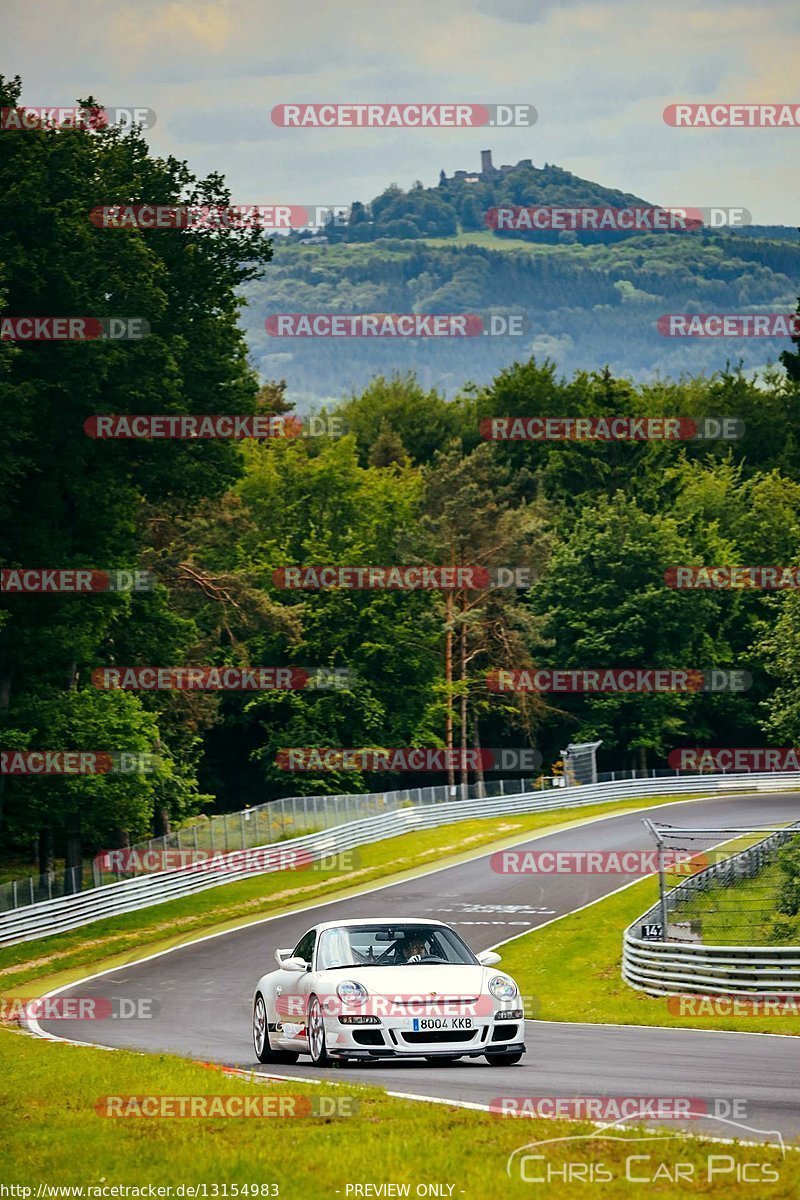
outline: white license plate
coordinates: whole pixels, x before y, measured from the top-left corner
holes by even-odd
[[[420,1017],[410,1019],[409,1028],[415,1032],[428,1032],[461,1030],[466,1031],[472,1031],[475,1027],[472,1017]]]

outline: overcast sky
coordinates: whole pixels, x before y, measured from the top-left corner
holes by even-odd
[[[796,68],[800,57],[800,4],[795,0],[766,0],[745,4],[700,0],[427,0],[279,3],[275,0],[142,0],[122,6],[96,0],[0,0],[4,48],[0,72],[24,77],[23,101],[29,105],[68,104],[91,93],[104,104],[148,107],[157,111],[158,123],[147,136],[153,152],[186,158],[196,175],[219,169],[227,178],[234,202],[329,204],[370,199],[390,182],[435,184],[440,170],[478,169],[480,149],[491,147],[496,165],[530,157],[536,166],[551,162],[588,178],[667,206],[745,206],[756,223],[797,224],[800,129],[673,129],[661,120],[665,105],[675,101],[800,102]],[[277,129],[269,117],[275,103],[313,101],[530,103],[539,111],[535,127],[498,130]]]

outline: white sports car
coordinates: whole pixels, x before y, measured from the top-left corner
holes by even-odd
[[[453,929],[435,920],[390,920],[384,918],[329,922],[312,927],[293,948],[274,951],[279,968],[261,977],[254,993],[253,1033],[256,1056],[261,1063],[293,1063],[304,1053],[319,1067],[356,1059],[419,1057],[446,1064],[462,1057],[485,1057],[493,1066],[517,1064],[524,1052],[524,1012],[516,982],[494,968],[501,956],[488,950],[476,956]]]

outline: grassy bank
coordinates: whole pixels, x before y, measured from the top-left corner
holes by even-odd
[[[752,879],[746,879],[729,886],[717,885],[692,897],[682,905],[678,914],[681,921],[692,921],[698,923],[702,940],[711,945],[769,945],[774,924],[775,909],[783,877],[782,872],[776,863],[771,863]]]
[[[510,1118],[448,1106],[392,1099],[377,1089],[289,1082],[266,1083],[221,1073],[177,1058],[102,1051],[41,1041],[8,1031],[0,1031],[0,1072],[5,1084],[0,1102],[3,1131],[3,1183],[32,1188],[34,1198],[40,1185],[168,1187],[207,1185],[205,1196],[279,1195],[282,1200],[312,1200],[347,1195],[347,1185],[405,1184],[413,1197],[419,1185],[439,1184],[453,1189],[433,1194],[478,1200],[501,1189],[505,1196],[531,1196],[531,1184],[505,1172],[509,1154],[530,1142],[592,1132],[588,1123]],[[626,1179],[626,1159],[633,1154],[652,1155],[652,1164],[636,1161],[637,1174],[661,1172],[653,1194],[671,1200],[680,1196],[724,1197],[758,1195],[758,1200],[796,1195],[800,1189],[800,1154],[782,1159],[775,1148],[730,1147],[681,1137],[655,1143],[629,1140],[635,1135],[625,1130],[626,1141],[610,1136],[558,1143],[529,1151],[546,1157],[534,1170],[555,1169],[563,1174],[545,1190],[555,1200],[575,1196],[575,1182],[563,1181],[564,1161],[603,1165],[614,1179],[593,1186],[593,1196],[634,1199],[642,1185]],[[212,1097],[233,1109],[233,1097],[269,1097],[285,1116],[231,1117],[105,1116],[109,1097]],[[708,1183],[708,1172],[729,1155],[732,1161],[761,1164],[778,1173],[778,1182],[736,1186],[732,1165]],[[691,1164],[698,1184],[664,1182],[678,1162]],[[315,1105],[328,1115],[288,1116]],[[129,1109],[128,1101],[111,1101],[112,1111]],[[329,1115],[337,1101],[341,1115]]]

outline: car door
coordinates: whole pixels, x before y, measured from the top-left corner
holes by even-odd
[[[303,935],[292,952],[292,957],[301,958],[309,964],[309,970],[302,972],[281,970],[276,984],[275,991],[278,1019],[282,1027],[282,1032],[276,1039],[281,1048],[299,1050],[307,1053],[306,1019],[308,1006],[308,994],[316,942],[316,930],[312,929]]]

